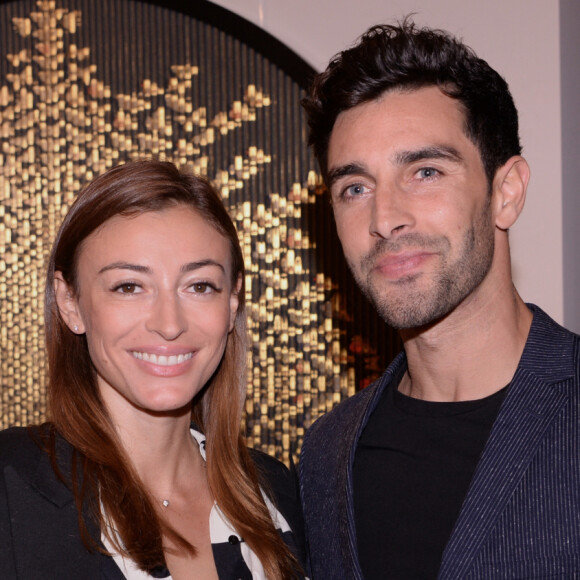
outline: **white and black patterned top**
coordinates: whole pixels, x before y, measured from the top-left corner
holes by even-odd
[[[235,529],[215,502],[209,517],[210,536],[214,558],[219,578],[225,580],[267,580],[262,564],[258,558]],[[106,549],[113,554],[113,561],[123,574],[127,580],[151,580],[151,578],[162,578],[166,580],[172,580],[169,571],[165,568],[161,569],[153,575],[139,569],[133,561],[114,552],[112,546],[103,533],[101,540]],[[292,550],[296,552],[296,544],[289,522],[263,492],[263,496],[273,521],[280,534]],[[202,458],[206,460],[205,445],[205,435],[191,427],[191,435],[198,442]]]

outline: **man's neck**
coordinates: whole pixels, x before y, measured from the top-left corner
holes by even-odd
[[[509,384],[517,367],[527,339],[533,316],[511,284],[503,296],[492,295],[482,304],[482,297],[476,297],[462,304],[444,318],[428,328],[401,331],[408,362],[408,369],[399,386],[400,392],[419,399],[434,401],[460,401],[480,399],[492,394]]]

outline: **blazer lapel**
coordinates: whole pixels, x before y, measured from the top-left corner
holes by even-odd
[[[27,579],[40,578],[66,571],[70,574],[66,577],[98,580],[100,576],[100,567],[95,565],[95,555],[87,552],[80,539],[74,502],[67,502],[59,504],[49,501],[20,476],[13,468],[9,467],[4,471],[11,519],[11,528],[18,578]]]
[[[561,329],[543,313],[536,311],[532,328],[521,360],[479,462],[461,511],[443,556],[439,577],[448,580],[465,578],[472,562],[483,545],[534,457],[549,427],[568,400],[573,383],[574,370],[572,364],[572,335],[554,337],[554,329]]]
[[[33,579],[51,577],[83,578],[83,580],[101,580],[101,567],[107,557],[96,552],[87,551],[80,538],[76,508],[72,494],[64,484],[56,477],[47,454],[40,452],[40,457],[36,469],[29,473],[19,472],[11,466],[6,467],[3,474],[5,481],[8,507],[10,514],[10,525],[15,557],[15,564],[18,579]],[[117,575],[112,571],[106,578],[123,580],[124,576],[116,566]],[[89,524],[89,532],[99,538],[96,526]]]

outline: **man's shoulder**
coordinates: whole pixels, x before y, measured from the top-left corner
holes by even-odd
[[[317,419],[307,431],[304,444],[307,446],[314,440],[336,436],[342,438],[357,430],[364,418],[370,411],[369,406],[373,406],[382,393],[386,389],[405,361],[404,353],[400,353],[381,377],[365,388],[340,403],[330,411]]]
[[[546,380],[553,378],[557,380],[570,376],[575,375],[580,364],[580,336],[564,327],[555,321],[545,312],[540,308],[532,304],[527,305],[533,313],[533,320],[526,344],[520,363],[520,367],[541,376]]]
[[[530,334],[536,334],[540,338],[544,336],[550,335],[550,339],[562,340],[568,342],[568,341],[580,339],[580,335],[563,326],[557,322],[547,313],[543,309],[536,305],[528,302],[527,306],[533,314],[532,333]]]
[[[341,402],[331,410],[317,419],[307,432],[310,433],[335,426],[339,428],[345,424],[349,424],[358,420],[360,413],[364,412],[367,406],[381,385],[381,378],[367,387],[359,391]]]

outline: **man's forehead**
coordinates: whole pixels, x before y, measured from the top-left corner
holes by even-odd
[[[389,90],[376,99],[361,104],[342,112],[337,118],[329,139],[328,156],[328,170],[337,163],[342,164],[354,149],[359,149],[360,154],[365,156],[374,154],[377,147],[387,148],[400,157],[408,157],[408,152],[418,149],[435,148],[460,149],[460,142],[466,139],[473,143],[467,132],[466,114],[462,103],[448,96],[437,85],[412,89]]]
[[[363,102],[340,112],[337,116],[331,134],[331,138],[337,128],[348,118],[352,121],[367,114],[369,110],[377,110],[382,115],[389,115],[391,108],[396,116],[402,106],[409,115],[414,111],[420,116],[428,113],[424,105],[429,102],[434,106],[445,107],[459,114],[464,122],[466,121],[466,110],[462,102],[452,96],[441,87],[436,84],[416,87],[398,87],[384,91],[378,97]]]

